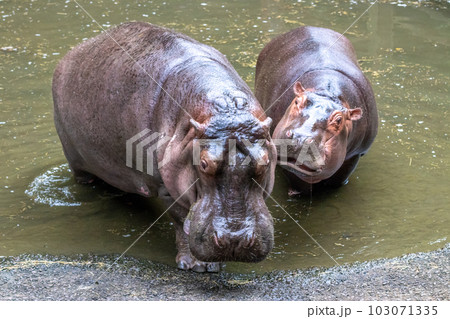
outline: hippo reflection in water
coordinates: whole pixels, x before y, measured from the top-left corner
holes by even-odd
[[[359,68],[354,50],[349,40],[340,34],[328,29],[312,27],[301,27],[279,36],[267,44],[259,55],[256,68],[255,83],[256,96],[266,111],[267,115],[272,117],[274,121],[272,137],[275,141],[279,139],[291,142],[285,156],[281,159],[282,151],[278,153],[280,163],[296,191],[309,190],[312,184],[320,188],[324,186],[336,187],[346,183],[348,178],[355,168],[361,156],[365,155],[377,135],[378,118],[374,95],[370,84]],[[314,151],[306,157],[298,158],[304,148]]]
[[[159,196],[172,207],[170,213],[174,220],[178,253],[176,259],[179,268],[197,271],[219,271],[219,262],[230,261],[258,262],[265,258],[273,246],[273,220],[263,200],[273,189],[276,151],[269,134],[271,119],[267,118],[252,92],[221,53],[184,35],[146,23],[125,23],[85,42],[71,50],[57,66],[53,81],[54,119],[65,155],[78,182],[89,183],[96,177],[121,190],[146,196]],[[126,141],[145,129],[171,137],[168,143],[157,148],[153,161],[153,168],[166,157],[171,159],[151,175],[141,172],[126,165]],[[193,146],[201,139],[213,139],[216,143],[199,145],[199,166],[193,163]],[[242,142],[246,140],[254,143],[264,140],[257,152],[250,152]],[[234,157],[229,156],[230,143],[236,144]]]

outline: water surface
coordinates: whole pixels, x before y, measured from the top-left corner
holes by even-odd
[[[122,253],[164,210],[157,201],[124,194],[105,185],[84,186],[76,185],[69,171],[53,124],[51,90],[51,77],[56,64],[68,50],[84,40],[98,34],[102,30],[126,21],[145,21],[165,26],[184,33],[223,52],[246,82],[252,87],[257,55],[266,43],[275,36],[302,25],[322,26],[343,32],[371,5],[368,1],[166,1],[124,2],[103,0],[94,2],[78,1],[101,25],[96,24],[74,1],[0,1],[0,150],[0,255],[16,255],[22,253],[74,254],[81,253]],[[449,118],[448,114],[450,69],[450,4],[445,1],[379,1],[345,33],[355,46],[361,67],[371,82],[376,95],[380,118],[379,134],[371,150],[363,159],[347,185],[335,191],[292,198],[287,197],[287,186],[279,171],[273,197],[284,209],[268,198],[267,203],[275,219],[275,248],[266,261],[258,264],[228,264],[227,271],[258,271],[333,265],[334,261],[285,213],[284,208],[339,264],[437,249],[449,242],[449,158]],[[172,264],[176,253],[173,226],[166,215],[129,251],[130,255]]]

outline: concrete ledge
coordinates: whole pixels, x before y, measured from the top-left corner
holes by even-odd
[[[450,292],[448,288],[450,267],[450,243],[443,248],[429,253],[411,254],[391,259],[383,259],[331,268],[315,268],[303,270],[272,272],[261,275],[247,275],[227,273],[213,274],[199,274],[181,271],[169,266],[138,259],[126,257],[107,271],[108,265],[112,264],[115,256],[81,256],[74,258],[59,256],[21,255],[17,257],[0,258],[0,300],[450,300]]]

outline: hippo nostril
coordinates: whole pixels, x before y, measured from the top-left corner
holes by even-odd
[[[247,246],[246,244],[246,248],[250,248],[255,244],[255,240],[256,238],[255,233],[252,233],[252,234],[249,240]]]
[[[241,241],[239,245],[242,248],[246,249],[250,249],[255,243],[256,238],[255,233],[251,233],[253,234],[249,237],[246,237],[245,240]]]

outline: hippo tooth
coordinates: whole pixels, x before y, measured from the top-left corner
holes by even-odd
[[[186,219],[183,225],[183,229],[186,234],[189,235],[190,225],[190,220],[188,219]]]

